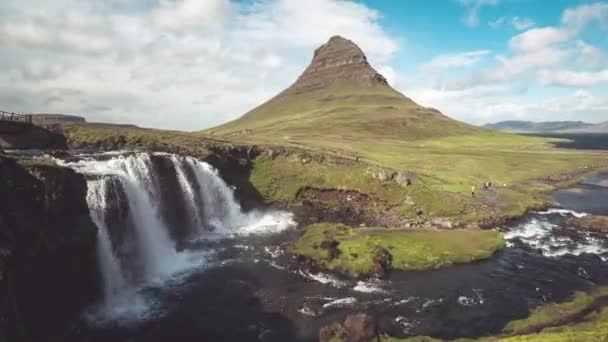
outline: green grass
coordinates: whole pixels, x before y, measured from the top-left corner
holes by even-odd
[[[508,334],[520,334],[523,332],[539,329],[550,325],[554,322],[574,316],[587,309],[596,301],[600,298],[604,297],[608,299],[608,287],[601,287],[590,293],[580,292],[575,294],[571,300],[563,303],[554,303],[545,305],[534,310],[528,318],[520,320],[513,321],[505,325],[504,332]]]
[[[459,263],[464,263],[488,258],[505,246],[504,240],[499,232],[488,230],[446,230],[442,231],[426,230],[405,230],[382,228],[351,228],[340,224],[326,223],[312,225],[306,228],[304,234],[293,243],[292,252],[302,255],[310,256],[327,269],[346,273],[355,277],[360,277],[370,274],[374,266],[373,259],[373,252],[378,247],[384,247],[392,256],[392,265],[394,269],[405,270],[417,270],[432,269]],[[334,259],[330,259],[326,250],[319,247],[323,241],[332,240],[333,238],[340,243],[338,248],[341,253]]]
[[[599,342],[608,341],[608,308],[606,301],[608,294],[608,287],[599,287],[589,293],[581,292],[575,293],[571,299],[562,303],[550,303],[537,308],[525,319],[513,321],[506,325],[501,335],[471,339],[457,339],[451,341],[490,342]],[[421,336],[402,339],[384,336],[382,342],[421,342],[425,341],[440,342],[444,340]]]
[[[71,147],[76,148],[88,148],[106,150],[128,149],[135,150],[155,151],[180,153],[198,157],[203,157],[209,154],[208,144],[227,143],[222,141],[210,139],[201,136],[183,132],[148,129],[119,125],[102,124],[74,124],[64,126],[64,132]]]
[[[361,137],[380,136],[403,140],[411,140],[432,137],[465,134],[484,130],[451,119],[430,108],[422,107],[393,89],[384,85],[364,85],[340,82],[336,82],[321,89],[302,93],[293,93],[273,99],[251,111],[238,120],[205,131],[203,133],[245,140],[263,141],[270,143],[282,139],[286,141],[297,141],[303,138],[318,137],[329,137],[338,138],[346,136],[356,138]]]

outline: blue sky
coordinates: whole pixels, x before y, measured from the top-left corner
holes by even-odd
[[[33,0],[4,0],[0,5],[0,110],[73,113],[85,116],[91,121],[128,122],[149,127],[196,130],[234,119],[291,84],[310,61],[313,50],[336,33],[354,41],[364,50],[373,66],[386,76],[394,87],[422,105],[434,107],[457,119],[477,124],[509,119],[534,120],[581,120],[596,122],[608,120],[608,1],[558,0],[306,0],[58,0],[42,2]]]

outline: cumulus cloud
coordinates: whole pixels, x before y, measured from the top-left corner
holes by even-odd
[[[179,1],[165,1],[161,2],[160,6],[153,11],[152,17],[155,24],[162,28],[174,30],[178,30],[194,26],[221,27],[231,11],[231,4],[229,0],[207,0],[203,1],[197,0],[183,0]]]
[[[577,30],[581,30],[591,22],[598,21],[600,26],[604,30],[608,28],[608,3],[604,2],[598,2],[590,4],[584,4],[574,8],[566,9],[562,16],[562,23],[566,26]]]
[[[67,0],[39,3],[32,0],[11,0],[0,4],[0,40],[4,47],[0,61],[0,102],[10,110],[41,112],[61,112],[85,115],[90,121],[129,122],[144,126],[190,130],[200,129],[225,122],[235,118],[274,95],[294,81],[312,57],[312,51],[334,34],[341,34],[360,45],[374,66],[389,73],[389,79],[397,80],[391,61],[398,48],[397,42],[379,25],[380,13],[360,3],[335,0],[310,0],[305,3],[295,0],[241,2],[224,0],[186,0],[125,2],[120,0],[104,2]]]
[[[577,60],[576,62],[577,66],[589,68],[594,68],[603,65],[606,61],[606,56],[604,52],[599,48],[585,42],[581,40],[577,40],[576,45],[578,52]]]
[[[565,29],[553,27],[543,27],[541,28],[534,28],[517,35],[510,39],[509,45],[513,50],[520,51],[533,51],[545,48],[556,43],[565,42],[573,36],[572,32]]]
[[[562,69],[558,70],[548,70],[544,69],[539,71],[538,76],[541,83],[545,85],[553,85],[573,87],[589,87],[602,84],[608,84],[608,69],[602,70],[595,72],[578,71]]]
[[[607,116],[608,98],[603,92],[594,96],[590,90],[608,84],[608,61],[603,49],[582,39],[597,21],[601,27],[605,19],[605,3],[582,5],[564,10],[559,23],[554,26],[536,27],[534,22],[523,17],[500,17],[488,23],[491,28],[496,29],[509,25],[519,32],[508,40],[505,51],[493,55],[489,54],[482,65],[469,69],[465,72],[455,72],[447,68],[433,68],[439,74],[424,86],[413,87],[413,97],[424,104],[433,106],[459,119],[479,123],[517,118],[543,120],[549,118],[567,119],[573,117],[596,121]],[[533,98],[521,95],[528,92],[538,93],[544,86],[557,86],[578,89],[570,96],[547,97],[548,92]],[[467,63],[475,59],[457,54],[443,54],[431,60],[426,66],[449,64],[453,57],[458,62]],[[494,63],[490,62],[493,56]]]
[[[30,15],[14,18],[1,18],[0,27],[0,41],[9,46],[52,50],[72,53],[87,54],[103,53],[113,45],[113,33],[106,29],[107,24],[102,16],[94,14],[84,8],[59,11],[55,13]]]

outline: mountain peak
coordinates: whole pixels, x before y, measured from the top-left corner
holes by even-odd
[[[402,140],[412,140],[451,135],[467,134],[481,129],[450,119],[434,109],[421,106],[394,89],[389,85],[386,79],[371,66],[362,50],[353,42],[341,36],[333,36],[324,44],[315,50],[311,63],[294,83],[276,96],[248,112],[238,119],[220,126],[207,130],[207,133],[228,136],[254,137],[274,143],[278,137],[286,137],[294,142],[300,139],[310,139],[314,136],[323,138],[336,137],[364,140],[392,138]]]
[[[321,89],[329,85],[340,81],[353,82],[363,85],[382,85],[389,86],[386,78],[380,74],[368,63],[367,58],[361,49],[354,42],[336,34],[330,38],[328,42],[324,44],[315,50],[313,58],[310,64],[291,87],[285,91],[289,93],[299,93]]]

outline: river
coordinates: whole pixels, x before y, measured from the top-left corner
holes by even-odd
[[[220,229],[216,227],[182,244],[179,252],[167,252],[160,256],[141,257],[144,262],[126,266],[134,256],[122,253],[117,241],[111,229],[103,242],[108,270],[116,279],[117,268],[122,267],[119,283],[108,283],[110,294],[98,304],[87,309],[80,320],[67,323],[60,336],[52,336],[50,340],[81,341],[316,341],[319,329],[326,324],[341,320],[349,313],[365,311],[377,317],[382,330],[396,336],[426,335],[442,338],[486,336],[497,332],[509,321],[527,316],[531,309],[547,302],[566,300],[574,291],[589,289],[600,284],[608,284],[608,242],[607,237],[574,231],[565,226],[567,217],[587,214],[608,214],[608,173],[596,175],[571,188],[557,191],[553,195],[562,208],[531,213],[499,229],[508,241],[508,247],[488,260],[430,271],[394,272],[385,280],[356,281],[325,274],[310,275],[290,268],[291,262],[284,253],[289,241],[299,233],[288,213],[243,213],[218,174],[207,166],[188,159],[180,160],[173,156],[160,156],[178,170],[175,175],[183,188],[185,178],[199,180],[182,189],[189,207],[194,209],[202,183],[214,185],[225,206],[213,209],[222,212],[221,221],[239,220]],[[100,179],[106,177],[123,182],[122,191],[130,201],[138,201],[129,210],[155,216],[153,212],[163,205],[152,201],[162,199],[161,190],[150,190],[155,177],[147,164],[152,156],[142,155],[127,157],[112,155],[66,164],[88,175],[95,192],[90,200],[99,208],[100,198]],[[132,240],[144,245],[135,233],[144,226],[170,230],[157,220],[148,221],[134,224]],[[168,236],[157,232],[163,240],[148,243],[166,247]],[[209,213],[196,213],[197,220],[205,220]],[[169,269],[158,263],[172,259]]]

